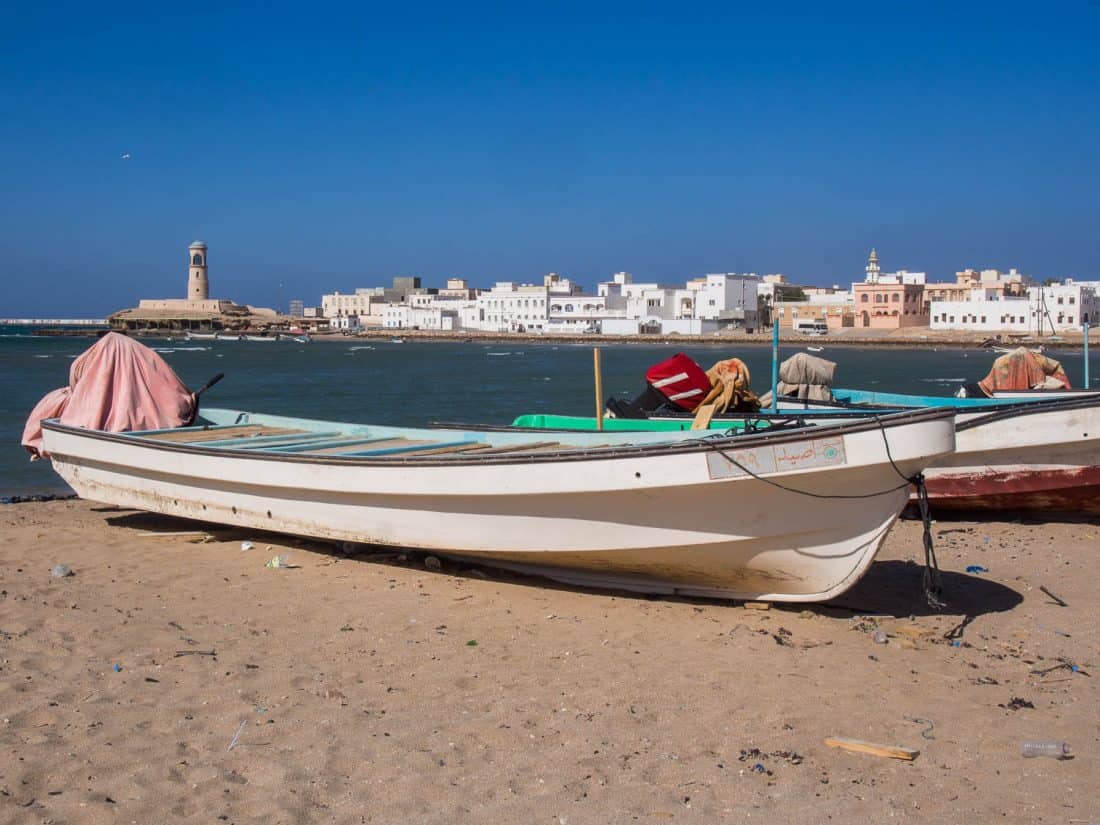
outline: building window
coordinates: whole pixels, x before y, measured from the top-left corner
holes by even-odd
[[[897,302],[899,302],[899,294],[895,292],[892,296],[892,301],[896,303]]]
[[[861,302],[868,302],[868,296],[866,293],[862,293],[864,294],[861,294]]]
[[[981,321],[983,324],[986,323],[986,316],[982,315],[984,316],[981,316]]]
[[[201,254],[195,254],[193,257],[192,262],[194,266],[203,266],[203,260]]]

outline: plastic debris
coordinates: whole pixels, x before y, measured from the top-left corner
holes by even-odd
[[[232,751],[234,747],[237,743],[243,731],[247,724],[247,720],[242,720],[235,734],[232,738],[227,748],[227,753]]]
[[[875,644],[885,644],[889,641],[886,632],[880,628],[872,632],[871,638]]]
[[[983,566],[974,564],[976,565],[968,565],[965,569],[967,573],[972,573],[977,574],[989,572],[989,569]]]
[[[112,670],[117,673],[122,671],[122,667],[121,665],[117,663],[113,665]]]
[[[241,551],[246,551],[250,550],[254,548],[254,544],[250,541],[242,541],[240,547]]]
[[[470,639],[466,644],[466,646],[472,647],[476,647],[479,645],[478,644],[477,640]]]
[[[287,555],[277,555],[272,558],[266,563],[265,567],[275,569],[285,569],[289,567]]]
[[[1068,743],[1064,741],[1029,741],[1021,744],[1021,753],[1024,758],[1047,757],[1061,760],[1072,758],[1073,754]]]
[[[53,567],[50,574],[54,577],[61,578],[72,576],[74,575],[73,569],[69,566],[65,564],[60,564]]]

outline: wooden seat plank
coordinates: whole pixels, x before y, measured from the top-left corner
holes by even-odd
[[[150,435],[145,437],[157,441],[186,444],[196,444],[208,441],[217,441],[233,438],[242,438],[258,436],[302,434],[309,431],[252,424],[217,429],[213,428],[202,430],[190,430],[175,432],[171,431]]]
[[[472,442],[464,444],[458,444],[431,449],[417,450],[414,457],[441,455],[442,454],[453,454],[477,451],[479,455],[486,448],[491,448],[490,444],[479,442]]]
[[[529,452],[561,446],[560,442],[530,442],[518,444],[494,447],[490,445],[486,445],[482,447],[474,447],[470,450],[476,450],[478,455],[492,455],[514,452]]]
[[[362,450],[364,442],[360,440],[356,440],[345,445],[306,451],[302,454],[313,455],[338,455]],[[418,444],[436,443],[426,440],[416,441],[403,438],[394,438],[381,441],[369,440],[369,447],[382,449],[390,447]]]

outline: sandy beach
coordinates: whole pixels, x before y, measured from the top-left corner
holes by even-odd
[[[554,586],[538,580],[445,564],[441,572],[426,569],[420,558],[366,552],[344,558],[329,545],[106,508],[77,500],[0,506],[0,821],[16,823],[266,822],[271,823],[507,822],[571,824],[613,822],[1089,822],[1100,819],[1099,649],[1095,583],[1100,570],[1097,525],[939,522],[935,528],[948,608],[937,614],[921,602],[919,523],[899,521],[870,574],[837,605],[754,609],[730,603],[648,598]],[[827,737],[848,737],[921,751],[913,762],[830,749]],[[1073,746],[1073,760],[1022,759],[1019,744],[1033,739],[1065,739]],[[264,567],[277,554],[289,554],[290,569]],[[886,645],[870,638],[876,625],[890,634]],[[69,564],[76,575],[53,577],[57,564]],[[1061,607],[1038,588],[1042,585],[1067,603]]]

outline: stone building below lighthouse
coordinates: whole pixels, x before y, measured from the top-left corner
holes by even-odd
[[[208,245],[198,239],[188,246],[188,277],[186,298],[141,299],[136,308],[122,310],[110,316],[109,321],[113,329],[136,332],[185,330],[206,331],[225,329],[263,329],[279,322],[279,317],[275,310],[238,304],[230,300],[210,298],[208,259]]]

